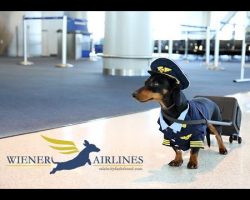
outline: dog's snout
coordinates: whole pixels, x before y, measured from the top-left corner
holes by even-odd
[[[132,95],[134,98],[137,96],[137,92],[133,92]]]

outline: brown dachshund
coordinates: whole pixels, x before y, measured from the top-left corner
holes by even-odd
[[[184,94],[181,90],[181,85],[176,78],[159,73],[152,73],[150,77],[145,81],[145,85],[133,93],[132,96],[140,102],[147,102],[153,100],[157,101],[161,107],[161,111],[158,123],[160,126],[160,130],[164,135],[163,145],[172,147],[176,154],[175,158],[168,164],[174,167],[181,166],[183,162],[182,154],[182,150],[185,151],[191,148],[190,154],[190,158],[186,168],[195,169],[198,167],[198,155],[199,149],[203,147],[204,138],[205,136],[209,139],[209,135],[210,133],[215,135],[219,148],[219,154],[227,154],[227,150],[221,137],[221,126],[215,126],[211,124],[202,124],[196,125],[182,124],[178,124],[167,119],[165,116],[169,116],[176,119],[185,120],[197,120],[205,118],[221,122],[221,114],[218,105],[212,101],[206,98],[196,98],[189,100],[187,100]],[[210,147],[210,140],[207,140],[208,144]]]

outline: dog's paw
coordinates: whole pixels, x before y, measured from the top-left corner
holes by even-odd
[[[228,152],[226,148],[220,148],[219,151],[220,154],[224,155],[228,154],[226,153]]]
[[[187,165],[187,168],[190,169],[197,169],[198,168],[198,164],[194,162],[189,161]]]
[[[182,165],[183,164],[183,160],[173,160],[167,165],[174,167],[178,167]]]

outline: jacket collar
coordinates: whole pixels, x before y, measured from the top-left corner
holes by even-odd
[[[163,130],[167,129],[168,127],[173,130],[174,133],[176,133],[180,131],[182,127],[182,124],[177,123],[175,122],[170,125],[170,126],[166,123],[164,119],[163,118],[162,113],[160,110],[160,115],[159,119],[161,120],[159,120],[162,131]],[[189,104],[188,103],[188,107],[182,112],[178,118],[180,120],[184,120],[188,112],[189,108]]]

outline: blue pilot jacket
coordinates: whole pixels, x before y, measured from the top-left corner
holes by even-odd
[[[162,144],[166,146],[171,146],[184,151],[188,150],[190,148],[195,147],[200,148],[204,148],[204,143],[203,143],[205,135],[206,135],[206,130],[207,126],[204,124],[193,125],[189,124],[182,124],[174,122],[174,123],[169,126],[165,121],[163,118],[162,114],[160,111],[160,116],[158,120],[158,123],[160,126],[159,130],[164,133],[164,139]],[[178,118],[180,120],[197,120],[204,119],[205,116],[207,119],[208,117],[208,112],[204,106],[201,106],[200,102],[194,101],[195,100],[190,100],[189,102],[188,100],[188,105],[187,109],[182,112]],[[204,117],[202,115],[200,112],[202,112],[204,116]]]

